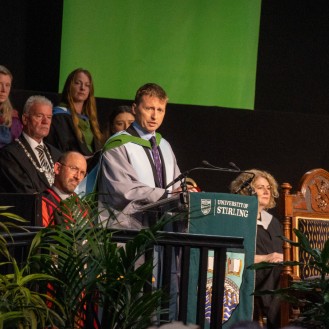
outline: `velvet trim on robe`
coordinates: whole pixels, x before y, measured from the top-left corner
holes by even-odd
[[[94,152],[101,151],[102,145],[94,139],[93,144],[93,152],[90,151],[84,140],[80,141],[76,135],[70,110],[62,107],[54,107],[53,111],[53,115],[52,122],[49,135],[44,139],[49,143],[63,152],[70,151],[77,151],[86,156],[91,156]],[[86,119],[88,118],[84,116]]]

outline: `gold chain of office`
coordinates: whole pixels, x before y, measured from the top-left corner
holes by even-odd
[[[44,149],[48,158],[50,162],[51,169],[50,171],[43,167],[38,165],[35,161],[30,153],[19,139],[15,139],[15,141],[19,143],[19,144],[23,149],[26,155],[29,159],[35,168],[37,170],[42,173],[44,173],[50,185],[52,185],[54,182],[54,164],[52,158],[46,145],[44,145]]]

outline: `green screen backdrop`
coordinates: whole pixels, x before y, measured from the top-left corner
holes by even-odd
[[[261,0],[169,0],[165,1],[151,0],[97,0],[91,1],[65,0],[64,4],[59,92],[61,91],[68,74],[77,67],[87,68],[92,74],[94,79],[96,96],[117,99],[133,99],[137,89],[146,82],[157,82],[168,92],[170,103],[229,107],[233,108],[254,109],[254,99]]]

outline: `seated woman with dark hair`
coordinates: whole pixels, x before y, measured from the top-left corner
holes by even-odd
[[[255,175],[250,185],[242,189],[239,193],[245,195],[257,195],[258,199],[257,233],[256,246],[255,263],[264,262],[269,262],[274,263],[283,261],[283,251],[282,247],[283,243],[282,239],[280,238],[283,234],[282,226],[279,220],[265,210],[274,208],[276,204],[275,199],[279,196],[277,183],[273,176],[267,172],[255,169],[246,170],[255,174]],[[267,319],[267,329],[280,328],[280,301],[276,298],[270,295],[255,297],[254,319],[258,321],[257,312],[259,307],[261,312]],[[257,270],[256,275],[255,290],[257,291],[278,289],[280,281],[281,267],[278,266],[271,269]],[[230,184],[230,189],[233,194],[237,190],[251,175],[247,173],[242,173]]]
[[[22,124],[19,118],[18,111],[14,110],[10,101],[9,96],[11,88],[13,77],[10,71],[4,66],[0,65],[0,148],[10,143],[14,140],[19,137],[22,131]]]
[[[79,68],[69,74],[64,85],[60,106],[54,107],[51,127],[50,132],[46,140],[51,144],[63,152],[70,151],[77,151],[84,155],[88,160],[88,171],[97,161],[94,156],[97,151],[101,150],[104,141],[104,137],[100,130],[97,115],[96,101],[94,95],[94,87],[92,77],[89,71]]]
[[[110,136],[120,131],[125,130],[135,121],[135,117],[133,113],[132,114],[132,110],[131,106],[123,105],[116,107],[111,113],[109,117],[109,134]]]

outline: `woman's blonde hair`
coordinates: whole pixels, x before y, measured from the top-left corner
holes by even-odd
[[[268,209],[274,208],[276,204],[275,199],[279,197],[278,184],[273,176],[268,172],[256,169],[250,169],[245,172],[240,174],[235,180],[230,183],[230,189],[231,193],[235,193],[243,183],[247,180],[252,177],[252,172],[254,175],[249,187],[248,186],[239,191],[239,194],[248,195],[252,194],[251,191],[254,191],[255,187],[255,181],[260,177],[264,178],[268,181],[271,188],[271,195],[268,207]]]
[[[82,141],[82,133],[78,126],[79,122],[79,118],[76,110],[74,104],[72,93],[73,86],[77,75],[80,73],[84,73],[89,78],[90,82],[90,88],[88,97],[85,103],[84,101],[82,114],[84,114],[88,116],[92,132],[94,137],[99,143],[103,143],[103,136],[100,130],[98,120],[97,114],[96,101],[94,95],[94,86],[91,74],[88,70],[82,68],[78,68],[69,74],[67,78],[63,89],[61,102],[68,106],[71,111],[72,118],[75,132],[79,140]]]
[[[3,119],[5,126],[10,127],[11,127],[12,123],[12,114],[13,108],[11,103],[9,97],[2,103],[0,110],[1,110]],[[7,75],[10,77],[12,83],[13,77],[10,71],[4,66],[0,65],[0,74]]]

